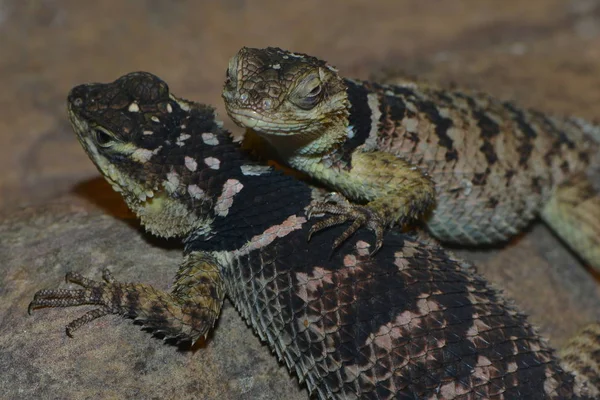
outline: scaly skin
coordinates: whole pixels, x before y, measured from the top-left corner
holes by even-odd
[[[319,233],[308,243],[306,238],[311,228],[305,212],[319,193],[303,183],[264,166],[252,163],[214,119],[213,108],[182,100],[170,94],[166,83],[149,73],[132,73],[110,83],[76,86],[69,95],[69,114],[77,136],[93,162],[153,234],[184,238],[184,258],[170,293],[145,284],[119,283],[107,271],[101,283],[70,272],[68,280],[84,288],[71,290],[40,290],[34,297],[29,309],[93,304],[100,306],[66,326],[70,335],[80,326],[106,314],[118,314],[135,318],[151,329],[177,341],[195,341],[212,329],[226,295],[256,332],[319,398],[535,399],[540,398],[564,399],[585,398],[597,394],[598,374],[589,366],[596,366],[592,360],[577,358],[576,344],[569,353],[570,363],[584,373],[564,371],[545,341],[539,337],[526,319],[469,267],[435,245],[421,244],[408,236],[389,231],[385,236],[385,245],[373,256],[369,255],[368,233],[361,230],[332,254],[330,245],[345,227],[341,225]],[[586,349],[600,348],[599,339],[588,333],[581,342]]]
[[[340,77],[335,69],[317,58],[273,48],[259,49],[243,48],[230,62],[223,96],[228,114],[239,125],[246,128],[247,147],[260,147],[264,141],[278,160],[309,175],[364,206],[337,206],[352,218],[370,211],[385,226],[420,216],[436,202],[433,212],[425,218],[430,232],[444,242],[474,245],[502,242],[525,228],[534,217],[541,216],[581,257],[600,269],[600,210],[599,181],[591,181],[598,164],[600,128],[576,119],[553,118],[531,110],[522,110],[510,103],[497,100],[483,94],[440,89],[431,85],[404,79],[396,86],[351,80]],[[435,181],[435,197],[426,178],[420,175],[421,170]],[[577,186],[570,193],[570,202],[562,199],[559,192]]]

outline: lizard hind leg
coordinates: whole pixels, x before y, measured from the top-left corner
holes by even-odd
[[[66,332],[70,336],[80,327],[107,314],[115,314],[134,318],[150,331],[164,335],[164,339],[174,339],[178,342],[188,342],[194,343],[200,338],[207,335],[219,316],[225,294],[224,286],[217,263],[209,256],[204,253],[195,252],[188,255],[180,267],[171,292],[165,292],[146,284],[122,283],[115,280],[107,269],[103,273],[104,281],[95,281],[84,277],[77,273],[67,273],[67,281],[80,285],[83,289],[45,289],[37,292],[29,306],[29,312],[39,308],[51,307],[58,308],[85,305],[98,305],[99,307],[89,311],[66,326]]]
[[[587,175],[582,173],[574,176],[569,180],[560,185],[543,209],[541,215],[545,222],[584,260],[597,270],[600,270],[600,191],[590,180]]]
[[[581,394],[596,398],[600,398],[600,323],[596,322],[585,327],[572,337],[559,352],[559,356],[563,367],[574,375],[577,389]]]

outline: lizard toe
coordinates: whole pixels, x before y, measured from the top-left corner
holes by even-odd
[[[316,214],[333,214],[328,218],[320,220],[310,227],[308,238],[309,241],[313,234],[324,229],[351,221],[351,225],[339,236],[335,240],[332,246],[332,250],[336,249],[362,227],[366,227],[374,232],[376,237],[375,245],[371,255],[375,254],[382,247],[385,224],[383,220],[375,211],[368,207],[352,204],[342,196],[336,193],[332,193],[323,201],[315,202],[308,207],[307,214],[309,219]]]

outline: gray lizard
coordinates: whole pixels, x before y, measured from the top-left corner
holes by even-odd
[[[442,89],[407,79],[398,85],[385,85],[342,78],[334,67],[317,58],[276,48],[255,49],[243,47],[230,62],[223,94],[227,111],[234,122],[246,129],[245,146],[305,173],[358,204],[353,204],[334,198],[316,207],[315,211],[327,211],[337,215],[314,226],[319,229],[348,220],[355,221],[353,229],[365,224],[376,231],[378,248],[384,227],[425,217],[430,232],[443,242],[473,245],[498,243],[523,230],[538,215],[584,259],[596,268],[600,268],[600,234],[599,157],[600,127],[575,118],[556,118],[531,110],[524,110],[481,93]],[[351,229],[340,237],[336,245],[353,233]]]

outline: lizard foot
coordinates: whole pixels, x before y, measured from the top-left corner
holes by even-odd
[[[73,321],[66,326],[66,331],[67,335],[72,337],[73,332],[85,324],[103,316],[112,313],[112,307],[104,299],[104,293],[110,284],[114,284],[114,279],[108,270],[103,270],[103,276],[104,282],[99,282],[88,279],[77,273],[69,272],[66,274],[65,281],[75,283],[85,288],[80,290],[58,289],[47,289],[41,290],[35,293],[33,301],[29,304],[28,313],[31,314],[33,310],[38,308],[53,307],[64,307],[84,305],[101,305],[102,307],[89,311],[81,317]]]
[[[78,273],[70,272],[66,274],[66,281],[82,286],[82,289],[46,289],[38,291],[27,309],[30,315],[33,310],[40,308],[59,308],[84,305],[96,305],[100,307],[91,310],[66,325],[66,334],[71,337],[75,331],[84,325],[96,319],[109,314],[115,314],[133,318],[142,323],[144,327],[155,333],[164,334],[164,338],[195,342],[200,336],[205,335],[213,325],[218,313],[196,302],[189,300],[183,301],[171,294],[155,289],[150,285],[144,284],[122,283],[115,281],[110,272],[106,268],[103,272],[103,281],[97,281],[86,278]],[[192,309],[196,314],[190,313]]]
[[[377,252],[382,245],[385,224],[378,214],[368,207],[352,204],[344,197],[337,193],[331,193],[321,202],[316,202],[310,205],[307,211],[307,217],[310,219],[313,214],[333,214],[333,216],[319,221],[312,225],[308,237],[308,241],[312,236],[312,234],[326,228],[344,223],[352,220],[352,224],[333,242],[332,250],[338,247],[361,227],[365,226],[374,231],[376,238],[375,246],[371,254],[372,255]]]

